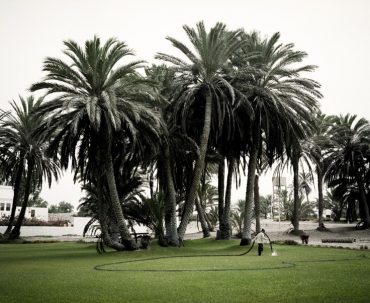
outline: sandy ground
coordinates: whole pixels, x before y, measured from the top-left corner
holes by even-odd
[[[300,224],[300,229],[304,231],[309,237],[309,241],[308,245],[335,246],[347,247],[357,249],[364,248],[366,245],[370,250],[370,230],[355,230],[355,224],[353,224],[326,222],[325,225],[330,231],[322,232],[316,230],[317,226],[317,222],[307,221],[302,221]],[[301,243],[300,237],[289,234],[288,232],[292,225],[288,222],[277,222],[267,219],[265,220],[261,220],[261,228],[264,228],[266,232],[272,241],[294,240],[299,243]],[[84,238],[80,236],[62,236],[60,237],[24,237],[25,240],[34,241],[72,241],[95,242],[97,238]],[[185,240],[201,239],[203,235],[199,224],[199,229],[195,222],[191,222],[188,227],[185,237]],[[333,240],[338,239],[353,239],[353,243],[322,243],[322,239],[329,239]],[[216,232],[211,232],[212,237],[216,237]]]
[[[308,245],[317,245],[334,247],[337,246],[348,247],[356,249],[366,246],[370,249],[370,230],[356,230],[355,228],[356,224],[325,222],[325,226],[329,231],[322,232],[316,230],[318,223],[311,221],[300,221],[300,229],[304,231],[309,236]],[[299,243],[301,243],[300,237],[289,234],[288,232],[292,227],[291,223],[286,221],[278,222],[267,219],[265,220],[261,220],[261,228],[264,228],[266,232],[272,241],[294,240]],[[202,232],[198,230],[196,224],[189,224],[185,238],[186,239],[193,239],[202,238]],[[354,243],[322,243],[323,238],[332,240],[341,239],[352,239]],[[211,236],[215,237],[216,233],[212,231]]]

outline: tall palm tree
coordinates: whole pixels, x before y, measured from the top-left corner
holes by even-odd
[[[38,128],[44,121],[44,117],[40,115],[36,117],[33,113],[41,106],[42,98],[35,100],[32,95],[26,99],[21,97],[18,105],[15,101],[11,102],[14,113],[10,113],[3,122],[0,132],[0,140],[2,147],[7,149],[8,152],[9,168],[15,170],[13,186],[14,190],[13,203],[9,224],[5,234],[10,239],[15,239],[19,237],[21,227],[32,188],[42,186],[43,177],[47,179],[50,187],[53,177],[58,180],[59,174],[59,168],[58,163],[46,156],[46,141],[49,137],[42,136],[36,132]],[[24,188],[23,199],[20,213],[13,229],[11,230],[15,217],[15,210],[20,198],[20,188],[23,179],[24,181]]]
[[[370,228],[370,222],[369,205],[366,196],[366,177],[369,165],[368,161],[370,157],[370,124],[366,119],[357,117],[357,115],[348,115],[333,118],[333,126],[329,132],[331,141],[331,145],[328,149],[326,154],[329,164],[324,178],[329,182],[329,186],[341,179],[348,184],[355,184],[358,190],[360,206],[360,214],[363,221],[363,228]]]
[[[311,191],[311,185],[313,181],[313,175],[312,177],[313,170],[311,160],[312,160],[309,148],[308,140],[302,140],[298,143],[294,142],[292,149],[290,158],[285,155],[279,159],[279,162],[275,169],[274,175],[280,175],[284,169],[290,169],[293,174],[293,205],[291,219],[293,227],[292,233],[297,234],[301,234],[302,232],[299,228],[300,214],[300,210],[302,205],[303,197],[304,193],[308,202],[308,196]],[[306,169],[308,171],[306,174]]]
[[[102,186],[101,182],[90,180],[90,183],[85,184],[82,188],[86,194],[80,201],[80,206],[87,208],[91,214],[93,218],[84,229],[87,231],[89,226],[91,226],[94,221],[97,220],[99,221],[100,229],[100,235],[102,239],[104,244],[119,251],[120,251],[125,249],[124,245],[120,243],[114,236],[111,230],[113,221],[115,220],[114,216],[110,216],[111,208],[109,208],[109,204],[105,202],[109,197],[106,187]]]
[[[305,195],[306,196],[306,200],[308,203],[309,199],[309,195],[311,192],[312,191],[313,177],[312,171],[306,172],[304,170],[299,173],[299,187],[301,192],[300,195],[301,197]]]
[[[307,65],[296,67],[306,56],[306,53],[294,50],[294,44],[283,45],[278,43],[281,34],[276,33],[270,38],[262,39],[258,33],[254,32],[243,36],[244,46],[234,59],[234,63],[238,68],[241,83],[254,110],[254,117],[251,128],[251,138],[250,142],[244,224],[241,245],[248,245],[251,241],[251,230],[254,186],[254,182],[257,165],[262,149],[262,142],[266,147],[266,155],[270,165],[278,155],[282,156],[285,150],[289,151],[287,155],[291,156],[292,143],[305,138],[313,127],[313,114],[318,108],[317,100],[321,95],[318,90],[319,84],[313,80],[300,77],[301,72],[312,72],[316,66]]]
[[[236,164],[235,163],[235,159],[232,155],[228,160],[228,169],[226,181],[226,187],[224,201],[223,209],[221,219],[219,223],[219,231],[217,235],[217,239],[230,239],[232,235],[232,228],[230,219],[232,218],[230,217],[231,211],[231,198],[232,190],[233,172],[234,174]],[[237,161],[238,165],[240,161]]]
[[[153,65],[150,67],[145,69],[147,79],[155,84],[151,92],[152,98],[158,102],[156,102],[167,128],[167,139],[162,141],[161,152],[156,162],[157,170],[158,171],[157,176],[162,186],[161,187],[165,192],[165,227],[167,244],[171,246],[179,246],[179,242],[177,230],[176,193],[173,175],[173,149],[177,148],[176,143],[178,140],[176,129],[171,126],[170,121],[171,111],[168,109],[171,97],[171,91],[173,84],[173,79],[175,74],[174,70],[164,65]]]
[[[181,42],[171,37],[167,37],[174,47],[181,51],[188,61],[187,62],[174,56],[161,53],[157,54],[156,58],[166,61],[175,65],[178,70],[179,79],[178,92],[174,97],[174,102],[176,102],[175,113],[179,112],[185,126],[188,118],[190,108],[195,111],[203,112],[201,131],[199,141],[199,155],[196,161],[191,185],[186,198],[184,214],[178,230],[179,237],[183,238],[190,216],[193,212],[193,208],[204,166],[211,128],[217,131],[224,122],[225,110],[225,101],[233,103],[235,100],[235,91],[232,85],[226,79],[225,71],[229,65],[229,61],[231,57],[243,42],[237,38],[241,35],[241,30],[233,31],[228,31],[223,23],[218,23],[207,32],[203,22],[198,22],[195,29],[185,25],[183,27],[192,45],[194,51]]]
[[[318,230],[326,230],[323,220],[324,200],[323,187],[324,181],[324,177],[326,170],[327,164],[324,160],[324,156],[326,148],[330,145],[330,139],[328,136],[328,132],[330,128],[331,122],[331,116],[327,116],[323,114],[318,113],[316,121],[316,125],[315,130],[313,134],[308,140],[306,145],[309,156],[315,166],[315,170],[317,179],[318,201],[318,214],[319,218],[318,223]]]
[[[204,218],[209,231],[214,231],[214,227],[209,218],[209,213],[206,211],[209,211],[214,205],[217,202],[218,198],[218,192],[217,187],[216,187],[211,184],[211,180],[213,173],[213,171],[207,169],[211,166],[207,163],[208,164],[206,168],[202,183],[198,191],[201,209],[204,214]]]
[[[70,159],[72,159],[72,167],[83,176],[86,176],[86,161],[92,162],[97,167],[96,176],[106,182],[113,210],[116,217],[122,241],[127,249],[132,249],[136,248],[125,221],[119,199],[114,172],[114,163],[112,155],[112,146],[117,138],[124,139],[122,144],[129,141],[131,146],[137,146],[140,132],[144,132],[160,140],[158,131],[160,123],[156,114],[137,102],[139,93],[136,88],[140,78],[135,70],[141,66],[142,61],[136,61],[117,67],[119,61],[134,54],[126,44],[115,39],[110,39],[102,46],[99,37],[86,41],[84,50],[75,42],[70,40],[63,42],[66,48],[64,53],[71,60],[70,64],[55,58],[46,58],[43,70],[48,72],[44,80],[31,86],[32,91],[46,89],[46,95],[55,96],[45,104],[39,112],[49,114],[49,121],[43,126],[56,135],[51,142],[50,148],[55,154],[59,153],[63,167],[67,167]],[[127,149],[126,153],[133,152]]]

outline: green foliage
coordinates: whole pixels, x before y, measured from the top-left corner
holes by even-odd
[[[293,221],[293,212],[294,204],[293,195],[292,191],[284,190],[282,190],[280,194],[281,211],[282,217],[286,220]],[[314,208],[316,207],[315,203],[308,201],[304,201],[304,196],[300,194],[299,200],[300,198],[300,202],[299,215],[300,219],[305,220],[314,218],[315,216]]]
[[[40,190],[36,190],[30,197],[28,202],[28,206],[31,207],[40,207],[47,208],[48,206],[48,202],[44,200],[40,197]]]
[[[235,210],[231,211],[231,222],[232,226],[236,231],[236,236],[241,239],[243,220],[244,220],[245,200],[238,200]]]
[[[291,240],[287,239],[289,240],[285,240],[283,243],[287,245],[298,245],[298,242],[294,241],[296,240]]]
[[[266,195],[268,196],[260,196],[260,211],[261,215],[263,215],[266,220],[267,216],[267,215],[271,213],[272,197],[271,195]]]
[[[344,116],[336,116],[332,118],[332,126],[328,132],[330,139],[330,144],[327,149],[326,156],[329,164],[326,171],[325,178],[328,183],[329,187],[334,187],[337,192],[336,196],[342,196],[341,200],[347,204],[349,209],[355,209],[354,200],[358,200],[360,205],[359,209],[364,228],[370,228],[369,202],[367,200],[366,196],[369,191],[369,184],[370,142],[370,124],[366,119],[357,117],[358,116],[348,114]]]
[[[73,212],[74,207],[71,203],[64,201],[62,201],[57,204],[59,205],[51,205],[49,208],[49,213],[69,213]]]
[[[140,194],[135,199],[131,199],[122,205],[125,213],[128,220],[135,222],[140,225],[143,225],[148,227],[156,233],[156,237],[163,239],[164,237],[163,223],[164,217],[164,195],[160,194],[157,194],[150,198]]]
[[[346,206],[344,200],[339,198],[334,195],[333,190],[328,189],[324,198],[325,208],[330,209],[333,213],[333,220],[336,221],[340,221],[342,216],[343,210],[345,210]]]
[[[213,228],[215,227],[218,222],[219,216],[218,207],[216,206],[211,206],[207,213],[208,218]]]
[[[63,226],[68,223],[64,220],[48,221],[41,220],[36,218],[24,218],[22,222],[22,226]],[[9,223],[9,216],[4,216],[0,218],[0,226],[7,226]],[[15,217],[15,220],[19,219],[17,218],[19,217]]]
[[[47,144],[50,139],[50,133],[41,134],[37,131],[45,118],[45,113],[37,115],[34,113],[42,107],[43,98],[35,99],[32,95],[27,98],[20,97],[20,102],[11,101],[12,110],[1,123],[0,128],[0,159],[3,164],[2,169],[5,179],[10,179],[14,190],[12,211],[9,224],[5,233],[11,238],[15,239],[19,237],[21,227],[30,195],[36,189],[42,187],[43,179],[47,180],[50,188],[53,179],[58,180],[60,172],[59,162],[51,157],[47,152]],[[14,222],[15,208],[22,199],[21,211],[13,229],[12,228]]]

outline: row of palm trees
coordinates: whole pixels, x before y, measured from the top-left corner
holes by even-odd
[[[99,221],[104,244],[119,250],[137,249],[127,225],[128,211],[126,206],[136,202],[142,185],[140,174],[149,173],[150,198],[158,203],[144,203],[152,214],[163,214],[164,228],[158,228],[163,244],[177,246],[183,238],[195,205],[200,216],[206,219],[207,215],[201,202],[200,187],[209,171],[217,171],[218,185],[218,199],[219,239],[229,239],[231,235],[231,199],[232,181],[240,177],[240,167],[248,167],[247,183],[241,246],[251,242],[252,211],[258,192],[258,175],[275,163],[287,161],[293,166],[295,191],[294,228],[299,231],[299,208],[298,185],[299,163],[307,154],[315,165],[322,188],[323,175],[334,185],[345,182],[360,191],[365,227],[368,219],[369,172],[368,143],[364,138],[359,144],[359,156],[354,157],[351,170],[344,171],[347,158],[343,158],[343,172],[338,172],[340,165],[326,165],[327,160],[340,150],[338,140],[358,133],[359,129],[350,124],[348,132],[336,122],[323,130],[318,101],[321,97],[319,83],[302,75],[315,70],[315,66],[300,64],[308,54],[294,49],[294,45],[279,43],[279,33],[263,38],[258,32],[247,33],[243,30],[229,31],[224,24],[218,23],[208,31],[200,21],[195,28],[184,26],[190,45],[185,44],[171,37],[166,38],[182,57],[158,53],[155,58],[168,64],[147,66],[143,61],[133,61],[119,66],[122,60],[134,54],[125,43],[111,38],[103,44],[96,36],[82,47],[70,40],[64,42],[66,59],[46,58],[43,67],[46,76],[42,81],[31,85],[31,91],[45,91],[45,97],[36,101],[31,97],[26,101],[21,98],[22,108],[13,103],[15,114],[4,113],[1,126],[0,143],[1,171],[14,188],[14,203],[20,198],[19,189],[22,178],[30,185],[23,195],[26,206],[31,188],[39,186],[43,176],[58,178],[60,170],[71,166],[75,173],[75,180],[82,183],[88,194],[87,200]],[[18,222],[10,233],[13,238],[19,236]],[[177,222],[178,204],[182,204],[181,221]],[[27,139],[10,139],[9,132]],[[330,130],[331,143],[322,143]],[[26,131],[16,128],[24,122]],[[163,225],[160,219],[155,226]],[[17,125],[11,125],[12,118]]]

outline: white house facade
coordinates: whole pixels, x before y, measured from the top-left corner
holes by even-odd
[[[0,185],[0,217],[6,216],[10,216],[11,212],[13,196],[13,190],[11,186],[8,186]],[[26,209],[25,218],[32,219],[30,218],[40,219],[38,220],[48,221],[48,208],[32,207],[27,207]],[[16,216],[20,214],[21,207],[17,207],[16,210]]]

